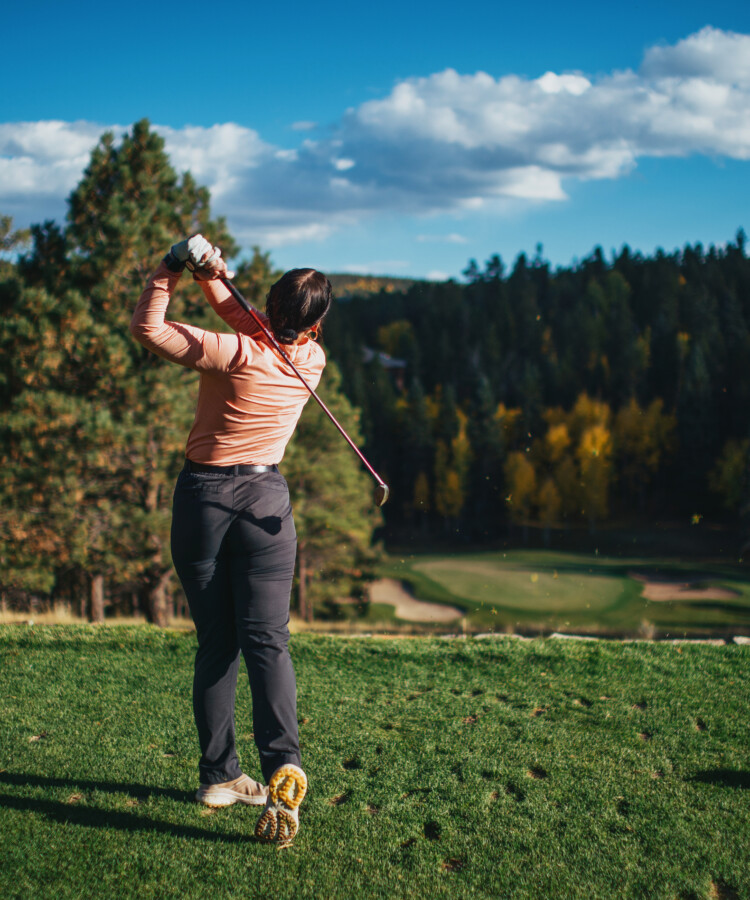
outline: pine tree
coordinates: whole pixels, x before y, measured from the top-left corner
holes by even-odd
[[[508,493],[506,500],[509,510],[510,518],[513,523],[522,524],[524,544],[528,536],[528,522],[537,487],[535,468],[525,452],[516,451],[508,455],[505,464],[505,477]]]
[[[472,448],[474,461],[468,473],[468,489],[470,514],[476,529],[485,528],[499,518],[498,511],[502,509],[503,472],[502,468],[506,447],[503,430],[499,428],[494,418],[496,406],[488,380],[483,377],[479,382],[471,406],[467,426],[469,440]]]
[[[167,588],[171,573],[168,545],[170,496],[192,417],[197,380],[194,373],[164,363],[133,342],[128,329],[132,308],[148,277],[169,245],[188,234],[201,230],[229,256],[236,251],[222,220],[210,220],[208,191],[197,187],[189,174],[178,178],[165,153],[162,139],[142,120],[117,145],[111,132],[103,136],[80,183],[70,197],[67,227],[62,231],[50,223],[34,232],[34,248],[18,267],[27,285],[14,298],[14,328],[33,332],[47,352],[35,360],[18,360],[19,347],[13,350],[9,367],[26,373],[28,384],[18,384],[2,445],[13,461],[14,484],[26,484],[34,500],[33,513],[46,530],[62,536],[45,568],[77,567],[89,576],[95,618],[101,618],[102,580],[130,587],[142,597],[147,617],[162,625],[168,620]],[[188,317],[202,325],[207,304],[197,288],[183,285],[169,311],[173,319]],[[45,306],[46,321],[39,318],[40,305]]]
[[[400,433],[403,451],[400,455],[399,464],[399,483],[407,515],[416,510],[424,525],[425,517],[429,511],[429,480],[426,474],[432,471],[434,447],[426,400],[420,381],[415,378],[411,383],[408,395],[401,400]],[[417,482],[421,476],[420,493],[416,493]]]
[[[288,446],[281,467],[289,485],[298,539],[298,609],[303,619],[312,620],[315,605],[343,596],[361,595],[375,557],[371,547],[373,531],[382,521],[381,513],[373,504],[372,481],[353,452],[316,402],[311,399],[306,405],[296,431]],[[341,392],[341,376],[334,362],[326,365],[318,393],[355,444],[361,445],[357,412]]]
[[[234,283],[251,305],[257,308],[264,308],[267,295],[273,283],[280,278],[283,272],[275,268],[271,262],[270,253],[261,251],[260,247],[253,246],[251,259],[239,263],[235,269]]]
[[[15,266],[8,257],[12,254],[19,253],[28,243],[30,239],[30,229],[13,230],[13,221],[11,216],[0,216],[0,280],[13,275]]]
[[[56,298],[43,288],[27,288],[14,272],[0,284],[0,379],[3,415],[0,419],[0,464],[4,473],[0,483],[0,539],[3,587],[20,592],[48,592],[54,586],[57,571],[74,565],[68,538],[74,530],[74,512],[80,486],[76,476],[83,447],[75,442],[75,426],[85,411],[75,396],[67,360],[81,349],[82,336],[93,326],[83,298],[72,292]],[[73,502],[62,503],[59,499],[64,495],[73,496]]]
[[[541,522],[543,526],[543,538],[546,548],[550,543],[550,528],[558,524],[562,506],[562,498],[553,478],[549,477],[545,480],[539,489],[536,498],[536,504]]]

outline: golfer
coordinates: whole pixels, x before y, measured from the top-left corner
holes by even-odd
[[[296,535],[287,485],[277,466],[310,394],[248,314],[239,307],[218,277],[231,277],[219,250],[198,234],[173,246],[150,279],[135,309],[130,330],[138,341],[158,356],[200,372],[200,386],[194,423],[187,442],[185,465],[179,476],[174,495],[171,544],[173,559],[196,627],[198,643],[194,670],[193,705],[201,752],[198,801],[215,808],[238,802],[265,807],[254,830],[259,839],[284,845],[293,839],[299,828],[299,807],[308,787],[301,765],[296,708],[296,680],[288,649],[289,604],[296,554]],[[331,302],[331,287],[327,277],[313,269],[294,269],[274,284],[267,297],[267,325],[312,387],[318,385],[325,363],[324,352],[314,339]],[[232,336],[164,320],[168,302],[186,265],[193,271],[213,309],[236,331]],[[254,736],[266,787],[242,773],[235,748],[234,707],[240,652],[247,666],[252,696]]]

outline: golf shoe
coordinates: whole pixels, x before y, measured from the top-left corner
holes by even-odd
[[[286,764],[276,770],[269,781],[266,805],[255,827],[255,837],[263,842],[275,843],[281,847],[289,845],[299,830],[299,806],[307,791],[307,777],[301,768],[292,764]]]
[[[239,802],[248,805],[261,806],[265,804],[268,796],[268,789],[245,774],[231,781],[217,784],[201,784],[196,794],[196,800],[210,807],[222,807],[231,805]]]

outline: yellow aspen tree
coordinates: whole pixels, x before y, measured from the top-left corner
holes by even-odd
[[[520,437],[522,414],[521,408],[507,408],[504,403],[500,403],[495,413],[494,418],[500,430],[500,434],[505,446],[514,446]]]
[[[583,511],[589,521],[591,532],[595,531],[596,522],[607,517],[609,510],[609,491],[612,478],[612,468],[611,459],[613,446],[611,432],[604,424],[598,423],[588,427],[583,431],[576,453],[581,479]]]
[[[508,494],[506,499],[509,507],[511,520],[516,523],[526,523],[529,517],[536,489],[536,473],[533,465],[525,453],[516,451],[508,455],[504,469]]]
[[[562,506],[562,499],[559,491],[552,477],[549,477],[543,482],[536,495],[536,502],[539,518],[543,526],[543,533],[545,546],[549,546],[550,538],[550,529],[559,523]]]
[[[462,510],[464,501],[464,494],[462,490],[459,474],[451,463],[449,447],[442,441],[438,441],[436,449],[435,476],[435,510],[445,520],[448,527],[451,521],[456,519]]]
[[[550,425],[544,438],[543,452],[546,460],[549,464],[554,465],[560,462],[571,444],[571,439],[567,424],[563,423]]]
[[[431,427],[434,433],[439,422],[442,403],[442,385],[437,385],[434,394],[425,396],[425,407],[427,416]]]
[[[379,328],[377,332],[377,345],[384,352],[392,357],[397,357],[403,354],[408,345],[413,345],[416,341],[412,324],[405,320],[397,320]]]
[[[639,494],[642,501],[644,490],[673,446],[676,427],[675,415],[663,413],[663,400],[657,397],[645,409],[640,406],[635,398],[631,397],[630,401],[620,409],[615,417],[613,428],[613,438],[618,467],[625,487],[629,492]]]
[[[568,426],[573,439],[580,443],[585,431],[591,427],[598,425],[609,430],[612,416],[610,407],[606,402],[597,400],[590,397],[585,392],[579,395],[573,408],[567,416]]]
[[[472,457],[472,450],[468,434],[468,417],[461,409],[457,409],[457,413],[459,424],[458,432],[451,442],[451,454],[454,468],[458,475],[460,486],[465,495],[468,473],[471,465]]]

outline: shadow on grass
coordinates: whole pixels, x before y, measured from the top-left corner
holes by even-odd
[[[713,769],[700,771],[689,777],[687,781],[709,784],[714,784],[737,789],[750,789],[750,771],[723,769]]]
[[[26,798],[0,794],[0,807],[41,814],[50,820],[61,824],[110,829],[132,832],[153,832],[167,834],[173,837],[196,839],[212,842],[231,843],[256,843],[254,836],[211,832],[195,827],[174,824],[120,812],[78,807],[58,802]]]
[[[134,798],[141,799],[152,797],[165,797],[183,803],[192,802],[194,798],[192,792],[140,784],[84,780],[73,778],[60,778],[40,776],[20,773],[0,772],[0,784],[23,786],[53,788],[63,787],[85,791],[97,790],[112,793],[121,793],[128,794]]]
[[[198,827],[175,824],[125,812],[99,809],[56,801],[0,793],[0,807],[44,815],[49,820],[60,824],[119,830],[127,832],[156,832],[174,837],[224,843],[257,843],[254,835],[236,834],[208,831]],[[0,775],[0,783],[24,787],[70,788],[83,791],[92,790],[129,794],[134,798],[141,799],[154,796],[167,797],[181,803],[193,803],[193,795],[189,792],[143,785],[92,781],[62,778],[52,778],[3,772]]]

